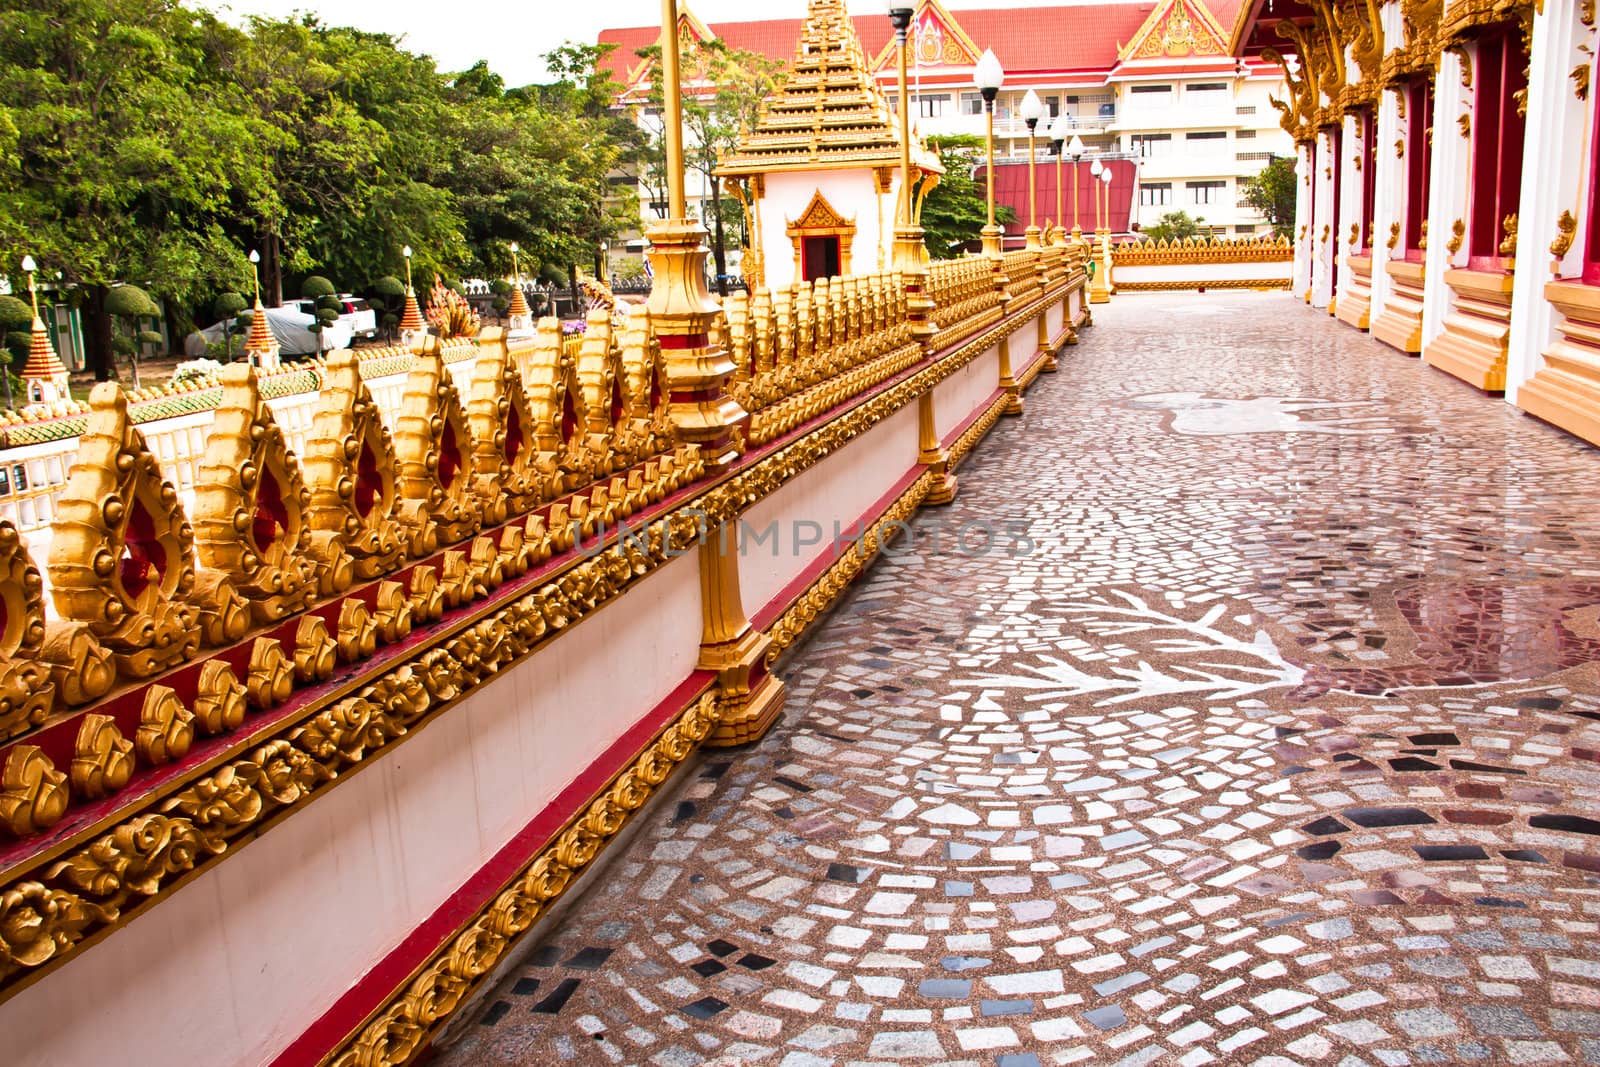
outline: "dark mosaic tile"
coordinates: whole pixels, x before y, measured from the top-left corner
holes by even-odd
[[[728,1008],[728,1003],[710,995],[699,1000],[684,1006],[682,1010],[695,1018],[703,1021],[708,1020]]]
[[[564,979],[545,997],[534,1005],[531,1010],[536,1013],[545,1014],[558,1014],[581,984],[579,979]]]
[[[747,953],[737,961],[737,965],[752,971],[761,971],[773,965],[776,961],[765,956],[753,953]]]
[[[1349,808],[1344,811],[1345,817],[1360,826],[1368,828],[1382,828],[1430,824],[1437,821],[1420,809],[1409,807],[1390,807],[1388,808]]]
[[[714,959],[706,959],[691,965],[690,969],[704,977],[711,977],[728,969],[726,965]]]
[[[1600,835],[1600,820],[1562,813],[1540,813],[1529,817],[1529,825],[1537,829],[1549,829],[1589,835]]]
[[[598,970],[610,957],[614,950],[610,948],[586,947],[567,959],[563,964],[565,968],[590,971]]]
[[[1482,847],[1475,845],[1418,845],[1413,847],[1418,856],[1426,861],[1463,861],[1488,859],[1487,854]]]
[[[511,1011],[511,1005],[503,1000],[496,1000],[484,1014],[479,1021],[482,1026],[494,1026]]]
[[[525,977],[517,978],[511,988],[511,992],[518,996],[527,996],[536,991],[540,984],[540,979]]]
[[[729,955],[738,950],[736,945],[722,939],[716,939],[706,943],[705,947],[712,954],[719,957],[724,957]]]

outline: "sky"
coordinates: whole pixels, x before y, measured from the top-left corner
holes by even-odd
[[[219,13],[240,18],[253,14],[280,17],[303,11],[315,12],[325,23],[353,26],[403,37],[408,49],[432,55],[443,70],[461,70],[482,58],[512,86],[544,79],[543,55],[565,41],[595,42],[601,29],[658,24],[661,16],[660,0],[524,0],[516,5],[494,0],[198,0]],[[806,0],[692,0],[693,13],[705,22],[798,17],[806,12]],[[1028,0],[946,0],[950,10],[1022,6],[1069,6],[1070,0],[1028,4]],[[883,0],[846,0],[851,13],[884,13]]]

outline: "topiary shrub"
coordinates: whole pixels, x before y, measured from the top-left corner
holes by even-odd
[[[301,287],[301,294],[303,299],[313,299],[336,294],[337,290],[330,280],[322,276],[312,275],[305,279]]]
[[[236,316],[250,306],[245,297],[241,293],[229,291],[220,294],[216,297],[212,309],[217,318],[225,320]]]
[[[32,319],[32,310],[28,303],[16,297],[7,295],[0,295],[0,328],[8,328],[14,326],[30,326]]]

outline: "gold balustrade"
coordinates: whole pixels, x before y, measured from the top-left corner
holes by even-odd
[[[0,848],[12,877],[47,878],[49,948],[0,923],[0,994],[142,902],[126,844],[102,845],[74,828],[59,842],[48,833],[85,806],[110,799],[132,812],[146,794],[139,783],[199,747],[234,761],[208,777],[186,776],[157,819],[191,865],[221,854],[272,808],[293,803],[433,709],[624,589],[692,540],[692,521],[672,510],[669,530],[577,560],[573,548],[707,477],[700,449],[675,437],[662,350],[647,309],[595,308],[581,337],[564,338],[554,318],[520,334],[485,328],[474,341],[424,339],[417,350],[342,351],[266,374],[239,363],[197,386],[130,394],[111,382],[96,386],[87,403],[25,424],[30,440],[0,447],[0,468],[28,471],[28,492],[0,495],[0,655]],[[897,273],[837,278],[730,296],[711,327],[735,366],[727,391],[750,412],[744,445],[855,434],[1002,341],[1006,300],[1043,326],[1042,280],[1059,274],[1071,257],[1013,252],[998,273],[994,259],[974,257],[933,264],[928,277],[937,332],[931,346],[914,337],[905,287]],[[551,577],[494,615],[494,625],[449,621],[436,648],[403,646],[413,632],[544,566]],[[263,734],[267,714],[365,660],[364,681],[332,703],[320,688]],[[827,451],[788,445],[756,466],[798,470]],[[271,736],[272,744],[249,750],[240,739]]]

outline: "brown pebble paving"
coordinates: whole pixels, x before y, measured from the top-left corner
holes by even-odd
[[[1600,1062],[1600,453],[1278,294],[1120,295],[1028,395],[1024,417],[1004,420],[961,470],[958,501],[920,516],[895,555],[880,560],[782,670],[790,690],[784,719],[754,747],[708,754],[578,903],[438,1057],[443,1064],[777,1064],[1341,1064]]]

